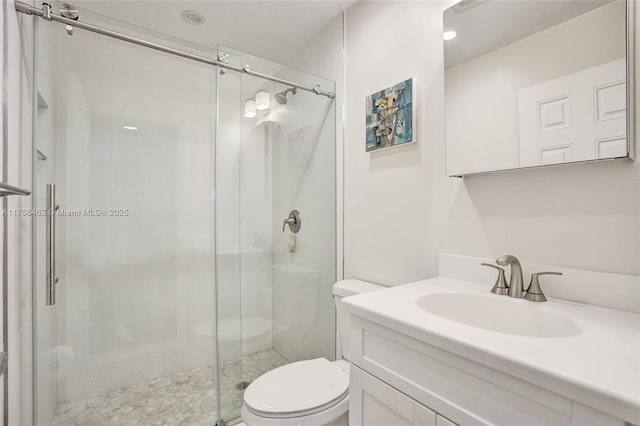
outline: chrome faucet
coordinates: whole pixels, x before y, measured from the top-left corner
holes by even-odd
[[[495,284],[490,292],[501,295],[507,294],[511,297],[518,298],[523,298],[530,301],[537,302],[543,302],[547,300],[540,286],[539,279],[539,275],[563,275],[563,273],[557,272],[537,272],[532,274],[530,283],[525,292],[523,288],[523,275],[520,262],[517,257],[510,255],[505,255],[496,260],[497,264],[503,266],[511,265],[511,273],[508,287],[507,287],[503,269],[487,263],[483,263],[480,265],[492,267],[499,270],[499,274]]]
[[[519,260],[515,256],[511,255],[505,255],[496,260],[496,263],[502,266],[511,265],[511,270],[508,293],[510,297],[520,298],[524,297],[525,292],[523,288],[523,275],[521,265]]]

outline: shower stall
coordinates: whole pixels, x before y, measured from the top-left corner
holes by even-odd
[[[34,416],[37,425],[114,424],[224,424],[238,419],[245,387],[261,374],[289,362],[320,357],[335,359],[335,314],[330,290],[336,279],[336,110],[333,81],[221,45],[214,50],[192,45],[81,10],[79,22],[66,22],[53,7],[53,22],[34,17],[35,44],[34,81],[33,204],[33,216]],[[44,9],[29,9],[38,16]]]

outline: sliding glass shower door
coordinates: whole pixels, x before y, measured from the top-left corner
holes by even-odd
[[[234,71],[221,70],[218,80],[218,103],[216,186],[216,254],[218,298],[218,390],[221,419],[228,420],[240,415],[244,388],[259,376],[286,363],[320,357],[335,359],[335,314],[331,291],[336,275],[335,100],[286,85]],[[236,66],[247,66],[253,71],[313,87],[320,84],[322,90],[335,92],[335,82],[223,46],[218,46],[219,57]]]
[[[34,250],[36,261],[35,302],[36,313],[35,372],[37,424],[150,424],[159,422],[216,424],[215,372],[213,217],[213,110],[216,68],[84,31],[68,35],[62,25],[38,21],[36,75],[38,91],[37,132],[34,149],[34,195],[40,214],[35,218],[37,239]],[[47,202],[47,186],[55,189],[54,226]],[[57,285],[49,282],[56,275]]]
[[[217,52],[196,52],[265,74],[266,79],[189,60],[82,30],[69,31],[54,22],[39,21],[36,26],[36,134],[33,148],[34,240],[34,410],[37,425],[104,424],[214,424],[239,417],[244,389],[261,374],[286,363],[318,357],[335,358],[335,312],[330,290],[336,278],[335,144],[335,99],[304,90],[296,84],[335,92],[332,81],[221,46]],[[133,35],[185,51],[186,47],[148,33]],[[112,26],[83,11],[83,19],[105,26]],[[274,78],[295,81],[296,85],[270,81]]]

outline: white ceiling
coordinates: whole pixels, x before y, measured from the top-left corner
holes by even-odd
[[[444,14],[444,31],[452,30],[457,32],[457,38],[444,42],[445,50],[445,67],[453,66],[501,47],[574,18],[596,8],[601,7],[614,0],[575,0],[569,1],[541,0],[481,1],[477,1],[473,6],[470,2],[468,7],[459,13],[454,6],[446,10]]]
[[[350,6],[356,1],[315,1],[311,0],[285,1],[215,1],[172,0],[168,1],[132,0],[68,0],[82,12],[84,9],[133,25],[178,39],[215,49],[218,43],[277,62],[284,63],[311,38],[341,12]],[[205,20],[202,25],[187,24],[181,17],[183,10],[194,10],[203,15]]]

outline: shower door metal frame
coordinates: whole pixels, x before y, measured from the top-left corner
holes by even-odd
[[[251,70],[249,65],[245,65],[241,67],[228,64],[223,56],[219,56],[217,60],[167,47],[162,45],[90,24],[85,23],[77,20],[67,18],[51,11],[51,5],[44,3],[41,9],[36,8],[20,1],[15,1],[15,8],[17,12],[35,16],[50,21],[58,22],[76,28],[78,28],[149,48],[203,63],[243,73],[260,78],[289,86],[318,95],[327,97],[333,99],[336,93],[322,90],[321,85],[309,86],[265,74]]]

